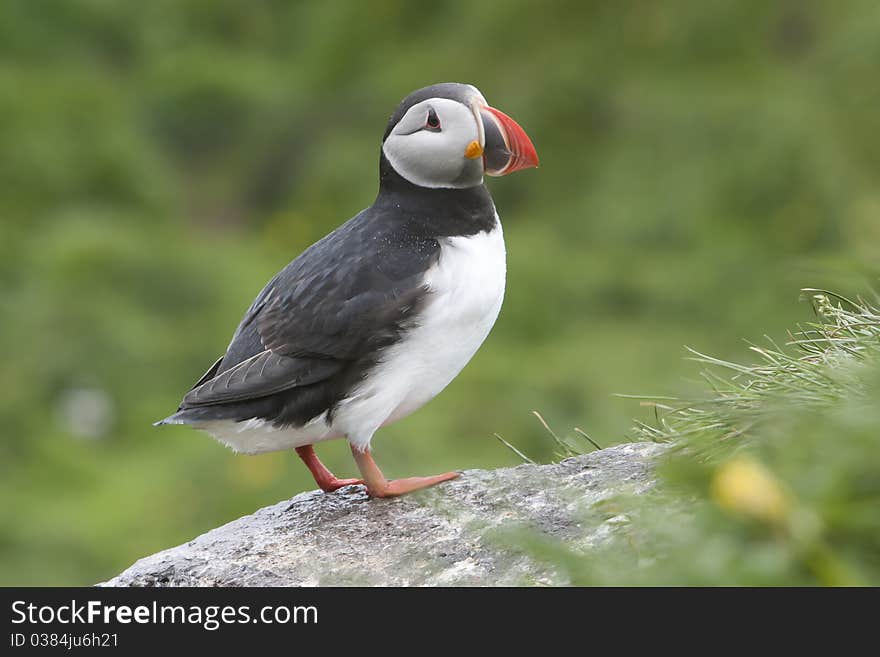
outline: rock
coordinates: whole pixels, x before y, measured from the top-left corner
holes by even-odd
[[[144,558],[101,586],[330,586],[363,585],[396,586],[566,584],[562,576],[530,558],[527,551],[516,548],[528,527],[583,551],[608,537],[625,518],[596,519],[582,512],[597,501],[622,493],[642,492],[654,483],[651,462],[663,447],[650,443],[629,443],[547,465],[525,465],[492,471],[466,470],[459,479],[409,496],[386,500],[369,500],[361,486],[350,486],[330,494],[315,491],[303,493],[208,532],[183,545]]]

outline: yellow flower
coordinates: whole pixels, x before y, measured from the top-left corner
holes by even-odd
[[[777,479],[763,466],[755,460],[745,457],[737,457],[724,464],[716,471],[711,484],[711,494],[716,503],[725,510],[745,515],[769,523],[780,523],[787,517],[790,507],[789,497]]]

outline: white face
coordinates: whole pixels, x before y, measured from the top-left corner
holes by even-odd
[[[415,185],[432,188],[464,188],[481,184],[483,177],[483,157],[467,157],[468,147],[474,140],[480,144],[480,153],[485,143],[481,120],[477,109],[453,100],[442,98],[433,98],[421,102],[411,107],[393,129],[383,144],[383,151],[391,166],[404,178]],[[475,100],[483,98],[476,91]]]

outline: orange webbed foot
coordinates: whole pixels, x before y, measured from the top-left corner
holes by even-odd
[[[352,453],[362,475],[370,497],[381,498],[395,497],[436,485],[460,477],[460,472],[449,472],[437,475],[424,477],[413,477],[394,480],[387,480],[378,467],[372,457],[369,448],[363,451],[352,445]]]
[[[342,479],[338,478],[324,466],[315,453],[312,445],[295,448],[297,453],[311,472],[316,483],[321,490],[328,493],[349,485],[363,485],[365,482],[361,479]]]

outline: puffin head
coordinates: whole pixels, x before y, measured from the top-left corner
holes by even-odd
[[[484,175],[501,176],[521,169],[538,166],[538,157],[531,141],[522,128],[510,117],[489,105],[478,89],[471,85],[455,83],[441,83],[417,90],[405,98],[391,117],[383,139],[382,152],[389,165],[402,177],[414,185],[429,188],[466,188],[481,185]]]

